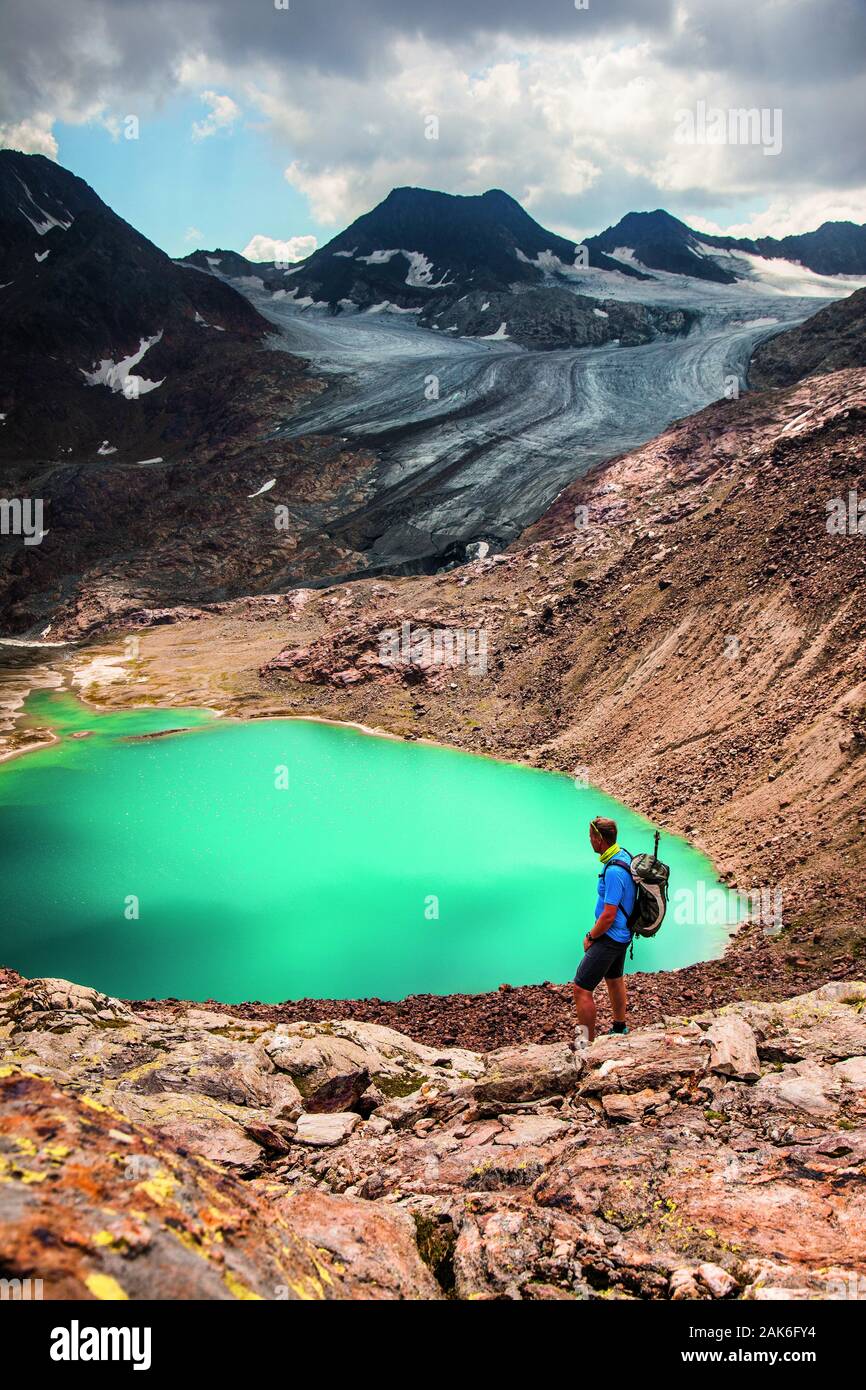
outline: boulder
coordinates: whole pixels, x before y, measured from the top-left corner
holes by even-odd
[[[573,1127],[567,1123],[552,1116],[536,1115],[502,1115],[499,1130],[493,1137],[494,1144],[516,1148],[545,1144],[551,1140],[564,1139],[573,1132]]]
[[[45,1299],[296,1300],[348,1298],[353,1294],[327,1255],[293,1228],[290,1217],[278,1218],[246,1185],[130,1121],[117,1112],[44,1079],[8,1067],[0,1068],[0,1265],[8,1277],[41,1279]]]
[[[583,1234],[579,1223],[561,1213],[522,1207],[505,1196],[477,1200],[462,1217],[454,1255],[455,1293],[462,1299],[520,1299],[532,1296],[532,1286],[542,1286],[538,1296],[546,1299],[552,1286],[559,1296],[584,1299],[591,1291],[582,1276],[578,1250]]]
[[[710,1069],[720,1074],[749,1082],[757,1081],[761,1073],[754,1032],[745,1020],[734,1015],[720,1017],[710,1026],[707,1035],[710,1045]]]
[[[669,1102],[671,1098],[669,1091],[655,1091],[648,1088],[636,1093],[622,1093],[606,1094],[602,1096],[602,1106],[608,1118],[614,1121],[633,1123],[639,1121],[648,1112],[652,1111]]]
[[[46,977],[26,981],[20,990],[15,990],[5,999],[9,1020],[25,1031],[36,1029],[62,1032],[78,1026],[87,1025],[94,1027],[120,1025],[133,1021],[135,1016],[127,1005],[96,990],[60,979]]]
[[[275,1203],[275,1209],[301,1237],[327,1256],[332,1267],[350,1269],[354,1297],[372,1300],[435,1300],[443,1298],[442,1290],[418,1252],[416,1222],[408,1212],[396,1207],[344,1196],[329,1196],[314,1190],[283,1198]]]
[[[664,1028],[653,1028],[625,1035],[606,1035],[593,1042],[586,1055],[586,1071],[580,1085],[580,1095],[589,1096],[649,1090],[673,1090],[703,1073],[707,1063],[706,1048],[701,1030],[696,1024],[674,1024]]]
[[[693,1270],[688,1268],[675,1269],[669,1279],[670,1296],[672,1301],[695,1300],[706,1298],[706,1290],[700,1287]]]
[[[556,1095],[568,1094],[576,1088],[583,1062],[567,1044],[538,1045],[528,1044],[500,1049],[486,1055],[484,1070],[473,1084],[472,1093],[480,1113],[495,1114],[501,1105],[521,1102],[525,1103]]]
[[[843,1083],[862,1095],[866,1095],[866,1056],[848,1058],[844,1061],[834,1064],[833,1069],[835,1075],[841,1079]]]
[[[310,1112],[330,1113],[350,1110],[356,1104],[370,1083],[368,1058],[363,1049],[351,1042],[332,1037],[323,1031],[317,1036],[309,1037],[289,1032],[280,1024],[266,1045],[266,1052],[276,1067],[291,1076],[302,1097],[304,1108]]]
[[[815,1271],[796,1265],[788,1265],[776,1259],[747,1259],[741,1266],[741,1273],[745,1281],[743,1298],[752,1301],[860,1300],[866,1299],[866,1276],[857,1270],[832,1264]]]
[[[419,1044],[384,1026],[348,1020],[336,1020],[332,1022],[278,1025],[265,1043],[266,1052],[276,1067],[290,1075],[301,1092],[306,1111],[330,1112],[354,1108],[373,1080],[378,1093],[390,1099],[410,1096],[430,1080],[449,1087],[479,1074],[483,1066],[480,1056],[462,1049],[435,1049]]]
[[[755,1089],[757,1103],[776,1109],[790,1109],[820,1118],[835,1115],[838,1111],[842,1093],[842,1081],[835,1068],[824,1067],[812,1061],[805,1061],[781,1068],[780,1072],[772,1072],[762,1078]]]
[[[262,1147],[249,1131],[248,1126],[252,1121],[243,1121],[237,1111],[228,1110],[205,1096],[169,1093],[151,1096],[141,1096],[130,1093],[118,1093],[115,1099],[114,1110],[128,1120],[153,1127],[180,1149],[231,1169],[244,1170],[253,1167],[262,1155]]]
[[[826,1060],[835,1061],[866,1054],[866,986],[862,982],[830,982],[807,994],[776,1003],[742,1002],[728,1006],[723,1017],[740,1016],[751,1026],[756,1035],[759,1055],[763,1060],[774,1061]]]
[[[318,1113],[301,1115],[298,1121],[295,1139],[299,1143],[316,1147],[332,1147],[343,1142],[361,1121],[359,1115],[349,1112],[340,1113]]]
[[[736,1279],[725,1269],[719,1265],[711,1262],[705,1262],[698,1267],[697,1274],[714,1298],[728,1298],[738,1287]]]

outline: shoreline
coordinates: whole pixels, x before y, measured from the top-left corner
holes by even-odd
[[[137,1012],[167,1022],[193,1009],[271,1024],[355,1020],[392,1028],[430,1046],[461,1046],[484,1052],[511,1044],[571,1042],[575,1028],[570,983],[548,982],[519,986],[504,981],[497,989],[479,993],[415,994],[400,1000],[311,998],[270,1003],[251,1000],[237,1003],[170,998],[122,999]],[[638,970],[627,976],[629,996],[628,1024],[632,1029],[672,1018],[687,1018],[746,999],[779,1000],[810,991],[827,982],[858,978],[862,971],[855,959],[838,960],[830,966],[790,954],[780,960],[759,924],[748,920],[732,933],[722,955],[678,969],[648,973]],[[607,996],[601,989],[597,994],[599,1034],[607,1031],[610,1024]],[[0,988],[13,988],[28,978],[10,967],[0,966]]]
[[[374,996],[355,999],[320,997],[264,1003],[253,999],[229,1003],[214,999],[179,1001],[173,997],[124,1000],[153,1014],[169,1014],[185,1007],[198,1007],[249,1018],[289,1021],[346,1017],[381,1023],[435,1045],[454,1040],[456,1027],[466,1046],[493,1047],[500,1040],[539,1042],[571,1037],[573,1029],[570,983],[513,984],[505,982],[497,988],[474,993],[416,994],[395,1000],[382,1000]],[[480,757],[552,776],[570,778],[569,772],[528,761],[472,751],[429,737],[407,740],[399,734],[354,721],[303,713],[247,715],[209,708],[215,720],[201,725],[125,736],[125,741],[160,739],[204,732],[216,723],[311,722],[346,729],[366,737],[385,738],[392,742],[414,742],[467,757]],[[635,971],[628,979],[634,981],[639,1003],[635,1024],[658,1016],[654,1000],[663,998],[672,1010],[680,1010],[680,988],[665,982],[722,962],[736,940],[750,924],[748,919],[732,925],[721,953],[678,969],[650,972]],[[62,690],[99,717],[134,710],[181,711],[190,707],[162,702],[119,706],[87,699],[68,684]],[[494,1001],[506,996],[518,1005],[513,1028]],[[55,732],[50,741],[16,751],[16,757],[63,741]],[[708,855],[714,884],[726,887],[712,858]],[[0,966],[0,983],[5,976],[24,978],[12,968]],[[684,836],[678,836],[702,855],[707,852]],[[581,946],[575,935],[575,964]],[[652,825],[642,811],[628,807]]]

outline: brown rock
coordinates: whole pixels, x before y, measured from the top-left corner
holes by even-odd
[[[473,1094],[480,1112],[491,1114],[496,1112],[496,1107],[504,1103],[528,1102],[555,1095],[567,1094],[576,1087],[582,1064],[567,1044],[553,1044],[502,1048],[487,1055],[485,1070],[473,1085]]]
[[[605,1112],[610,1120],[632,1123],[638,1121],[647,1113],[659,1108],[670,1101],[670,1093],[666,1091],[645,1090],[635,1093],[606,1094],[602,1096],[602,1104]]]
[[[71,1300],[106,1299],[329,1299],[351,1297],[351,1292],[326,1256],[293,1229],[289,1219],[279,1223],[248,1187],[132,1123],[117,1112],[42,1079],[5,1067],[0,1073],[0,1265],[7,1276],[42,1280],[44,1298]]]
[[[336,1113],[304,1114],[299,1117],[295,1138],[297,1142],[315,1147],[330,1147],[342,1143],[353,1131],[360,1122],[360,1117],[350,1112]]]
[[[353,1297],[374,1300],[409,1299],[436,1300],[442,1298],[442,1290],[421,1258],[416,1241],[416,1225],[410,1213],[392,1206],[341,1196],[330,1196],[317,1192],[305,1192],[278,1200],[274,1208],[302,1238],[327,1255],[330,1265],[351,1270]]]
[[[711,1044],[710,1067],[714,1072],[749,1082],[758,1080],[761,1075],[754,1032],[742,1018],[732,1015],[717,1019],[708,1030],[707,1036]]]

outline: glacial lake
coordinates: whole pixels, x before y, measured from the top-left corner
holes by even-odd
[[[652,849],[652,825],[611,798],[562,776],[427,745],[367,735],[351,728],[298,719],[229,721],[202,710],[143,709],[98,714],[65,693],[37,692],[25,705],[31,722],[52,727],[60,742],[0,764],[0,962],[27,975],[60,976],[120,996],[273,1001],[304,997],[397,999],[411,993],[473,992],[520,984],[571,980],[593,915],[598,862],[588,843],[587,824],[595,813],[615,816],[621,843],[633,852]],[[682,840],[664,834],[659,853],[671,864],[674,904],[657,939],[637,942],[629,970],[669,970],[720,954],[738,914],[733,894],[726,912],[705,913],[703,905],[723,896],[710,861]]]

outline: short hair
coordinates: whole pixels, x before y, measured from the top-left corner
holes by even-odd
[[[591,822],[591,826],[607,845],[613,844],[617,838],[617,824],[613,819],[601,816],[596,816]]]

